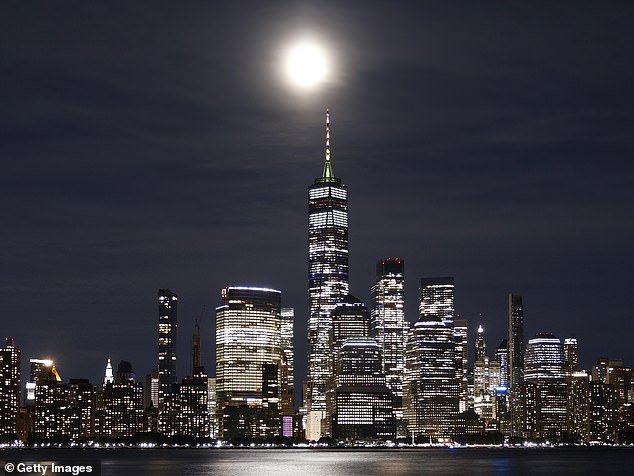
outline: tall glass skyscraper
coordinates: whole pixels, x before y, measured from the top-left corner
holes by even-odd
[[[307,409],[306,438],[310,440],[319,439],[322,435],[322,422],[326,417],[326,397],[327,385],[330,374],[332,355],[330,351],[331,311],[349,293],[348,240],[348,218],[347,187],[334,175],[331,162],[329,110],[326,110],[325,145],[325,161],[322,174],[309,188],[309,307],[308,332],[308,368],[306,401]]]
[[[510,293],[509,296],[509,336],[508,338],[509,352],[508,351],[510,386],[512,387],[523,382],[524,364],[523,322],[523,311],[522,296]]]
[[[216,373],[217,405],[221,435],[226,438],[242,432],[247,432],[250,425],[255,424],[254,436],[279,435],[279,428],[273,428],[271,423],[266,420],[279,419],[279,412],[262,412],[265,406],[264,383],[273,380],[277,382],[277,392],[274,398],[279,402],[279,375],[283,352],[282,346],[281,311],[281,292],[273,289],[250,287],[227,287],[222,290],[222,305],[216,308]],[[267,402],[271,399],[271,395],[266,395]]]
[[[452,330],[444,321],[434,318],[421,317],[420,321],[416,322],[411,332],[407,343],[405,376],[404,381],[404,415],[410,435],[416,437],[446,439],[453,435],[454,421],[459,409],[459,387],[456,375],[455,348]]]
[[[525,381],[536,385],[539,397],[537,403],[538,429],[541,437],[557,437],[567,430],[567,396],[566,373],[565,369],[566,363],[563,346],[560,339],[549,333],[540,333],[528,341],[525,356]]]
[[[380,260],[377,264],[377,276],[375,284],[371,287],[371,297],[372,301],[371,318],[372,334],[376,339],[383,356],[383,364],[387,385],[397,398],[401,399],[403,390],[403,375],[405,363],[405,340],[409,327],[405,318],[404,295],[404,260],[397,258],[388,258]]]

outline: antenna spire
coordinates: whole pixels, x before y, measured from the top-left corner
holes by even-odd
[[[322,177],[323,181],[334,181],[335,177],[332,168],[331,160],[330,137],[330,113],[329,108],[326,108],[325,113],[325,162]]]

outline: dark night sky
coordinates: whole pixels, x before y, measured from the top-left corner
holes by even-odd
[[[106,360],[130,360],[139,377],[157,365],[157,288],[166,286],[179,293],[179,377],[190,372],[190,344],[194,318],[202,318],[204,364],[212,367],[213,315],[223,285],[260,285],[281,289],[285,305],[295,307],[299,379],[305,372],[305,325],[307,317],[307,188],[321,172],[323,157],[323,109],[331,106],[334,171],[350,189],[351,290],[366,301],[378,258],[398,255],[406,260],[408,318],[416,321],[418,279],[423,276],[452,275],[456,280],[456,311],[471,322],[471,340],[479,323],[485,327],[489,349],[494,349],[507,332],[507,292],[524,294],[526,339],[541,331],[579,338],[582,365],[589,367],[599,355],[620,357],[633,366],[631,289],[634,264],[634,137],[634,41],[631,30],[633,2],[373,2],[12,2],[0,5],[0,192],[3,206],[0,256],[1,268],[2,336],[14,336],[25,361],[34,357],[56,359],[62,377],[102,379]],[[325,44],[336,67],[328,82],[309,94],[292,89],[281,76],[281,52],[298,34],[308,32]]]

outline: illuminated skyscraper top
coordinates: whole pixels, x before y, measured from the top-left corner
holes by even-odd
[[[422,320],[438,320],[444,322],[451,326],[454,319],[454,277],[432,277],[430,278],[421,278],[420,298],[419,311]]]
[[[109,358],[108,357],[105,373],[103,385],[104,387],[109,383],[113,383],[114,381],[113,369],[111,363],[111,359]]]
[[[314,180],[314,184],[309,187],[309,309],[308,332],[308,387],[306,402],[308,408],[307,423],[307,439],[318,439],[322,434],[322,420],[326,418],[326,385],[330,376],[331,360],[330,346],[331,312],[337,303],[342,301],[349,291],[348,276],[348,217],[347,188],[334,174],[331,161],[330,126],[330,112],[326,109],[325,136],[325,160],[322,175]]]

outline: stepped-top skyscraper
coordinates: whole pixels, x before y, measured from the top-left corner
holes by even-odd
[[[307,411],[306,437],[310,440],[322,437],[322,421],[326,416],[326,394],[331,358],[330,347],[331,311],[349,292],[348,239],[348,215],[347,188],[334,174],[331,161],[330,134],[330,111],[326,109],[325,140],[325,161],[322,174],[309,188],[309,308],[308,331],[308,370],[306,403]]]

